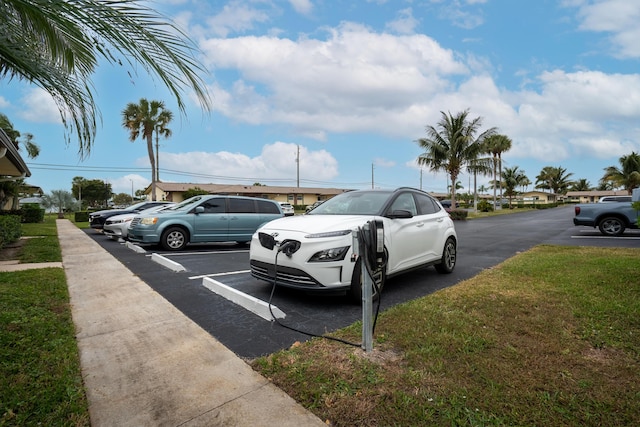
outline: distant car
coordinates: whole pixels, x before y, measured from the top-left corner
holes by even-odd
[[[291,216],[295,214],[294,206],[287,202],[279,202],[280,205],[285,216]]]
[[[125,239],[128,237],[128,228],[135,216],[160,211],[176,204],[174,203],[169,203],[156,206],[137,212],[131,212],[129,213],[116,215],[106,219],[103,229],[103,233],[110,238],[116,240],[120,238]]]
[[[600,198],[598,202],[601,203],[622,202],[631,202],[632,200],[632,196],[604,196]]]
[[[307,213],[314,209],[323,203],[325,201],[317,201],[312,204],[313,205],[308,205],[305,210],[306,214]]]
[[[241,243],[249,242],[257,229],[270,221],[284,216],[280,204],[272,200],[250,197],[223,195],[197,195],[160,212],[135,216],[128,230],[128,237],[130,241],[146,244],[159,244],[166,250],[175,251],[183,249],[190,243],[203,243],[235,241]]]
[[[451,209],[452,200],[441,200],[440,203],[445,209]],[[456,200],[456,208],[459,208],[459,204]]]
[[[102,231],[105,221],[109,218],[116,215],[128,213],[137,213],[145,209],[156,206],[164,205],[172,203],[167,201],[146,201],[135,204],[123,209],[112,209],[97,211],[90,214],[89,219],[90,227]]]
[[[385,278],[423,266],[434,265],[439,273],[449,273],[453,271],[456,261],[457,236],[450,216],[432,196],[420,190],[405,187],[394,190],[362,190],[346,192],[329,199],[308,213],[285,219],[272,221],[259,228],[252,238],[250,249],[250,262],[251,274],[257,278],[279,286],[295,288],[310,291],[335,292],[347,292],[355,302],[361,299],[361,261],[352,248],[353,242],[352,231],[372,220],[380,220],[384,228],[384,253],[383,266],[378,276],[382,287]],[[277,256],[283,243],[288,245],[286,255]]]

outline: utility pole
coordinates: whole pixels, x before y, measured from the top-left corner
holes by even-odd
[[[371,188],[374,189],[374,165],[372,162],[371,169]]]
[[[296,168],[297,166],[297,186],[299,189],[300,185],[300,147],[301,146],[297,145]]]

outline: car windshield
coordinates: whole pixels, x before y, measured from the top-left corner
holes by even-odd
[[[202,200],[203,196],[195,196],[193,197],[185,200],[164,210],[163,211],[163,212],[172,211],[177,211],[181,210],[190,209],[196,203]]]
[[[324,202],[309,212],[308,215],[380,215],[384,207],[390,196],[390,192],[376,191],[358,191],[356,192],[349,192],[338,195]]]

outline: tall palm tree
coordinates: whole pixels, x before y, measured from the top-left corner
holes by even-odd
[[[484,143],[485,147],[485,151],[493,156],[493,171],[494,185],[496,182],[500,192],[500,198],[502,201],[502,191],[501,180],[497,178],[502,176],[502,153],[503,153],[511,149],[512,143],[511,139],[505,135],[499,134],[494,134],[487,138]],[[493,186],[494,192],[494,206],[499,206],[496,203],[496,185]],[[498,171],[496,171],[496,167],[498,167]]]
[[[630,195],[633,189],[640,186],[640,154],[633,152],[631,154],[620,157],[619,162],[621,167],[611,166],[605,168],[605,173],[601,181],[602,182],[606,181],[610,182],[617,187],[623,187]]]
[[[519,169],[518,166],[515,166],[511,168],[505,168],[501,175],[501,180],[504,187],[505,193],[504,193],[509,199],[509,209],[512,205],[512,198],[516,196],[517,192],[516,189],[521,186],[524,181],[529,179],[525,176],[525,172]]]
[[[156,201],[156,181],[158,176],[156,166],[156,158],[154,154],[152,139],[154,132],[161,134],[166,137],[171,136],[171,131],[166,127],[172,118],[172,114],[168,109],[166,111],[164,102],[152,100],[152,101],[142,98],[138,104],[132,103],[127,104],[126,108],[122,112],[122,124],[124,128],[130,131],[129,138],[133,143],[140,136],[146,141],[151,168],[151,185],[152,201]]]
[[[564,194],[573,183],[569,178],[574,174],[572,173],[567,173],[566,169],[561,167],[545,166],[536,178],[536,188],[548,189],[555,194]]]
[[[88,154],[95,138],[97,110],[91,78],[101,58],[114,65],[126,64],[135,70],[138,64],[164,84],[174,96],[181,112],[185,112],[183,93],[186,88],[192,89],[206,110],[212,109],[206,85],[198,74],[206,70],[196,58],[197,48],[187,36],[164,16],[137,0],[106,1],[102,0],[51,1],[29,0],[2,0],[0,7],[0,78],[17,79],[33,83],[47,91],[56,102],[67,133],[67,142],[76,131],[81,156]]]
[[[419,146],[426,151],[417,158],[418,165],[426,165],[433,171],[447,171],[451,183],[456,183],[463,168],[472,164],[482,153],[484,139],[496,132],[496,128],[491,128],[482,132],[476,139],[475,135],[479,130],[482,124],[482,120],[479,116],[472,120],[468,119],[469,109],[454,115],[441,112],[441,119],[435,126],[427,126],[426,130],[428,137],[417,140]],[[452,206],[456,206],[456,195],[455,186],[452,186],[451,196]]]

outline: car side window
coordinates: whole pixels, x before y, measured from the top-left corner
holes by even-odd
[[[205,213],[212,214],[216,214],[225,213],[225,198],[213,198],[208,200],[207,200],[198,206],[204,207]]]
[[[229,198],[229,213],[256,213],[254,204],[254,200],[248,199],[243,199]]]
[[[280,214],[280,212],[277,207],[275,203],[267,201],[259,200],[256,201],[258,208],[258,212],[260,213],[271,214]]]
[[[398,196],[394,201],[391,206],[391,211],[398,210],[404,210],[409,211],[413,216],[417,215],[417,210],[415,202],[412,194],[408,193],[403,193]]]
[[[415,194],[416,199],[419,207],[420,214],[423,215],[436,213],[440,210],[440,206],[430,197],[426,195],[420,194]]]

